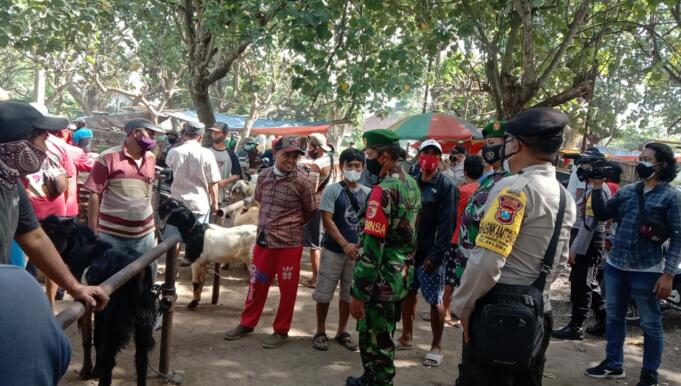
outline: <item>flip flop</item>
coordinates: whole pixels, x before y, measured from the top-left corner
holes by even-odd
[[[413,344],[409,345],[403,344],[399,339],[395,339],[393,340],[394,346],[396,351],[402,351],[413,350],[414,348]]]
[[[307,279],[301,283],[302,285],[308,288],[315,289],[316,285],[316,282],[313,282],[311,279]]]
[[[443,353],[434,351],[429,351],[425,356],[423,361],[423,365],[427,367],[438,367],[440,366],[442,362],[444,357]]]
[[[313,347],[318,350],[323,351],[327,351],[328,349],[328,339],[325,333],[317,333],[313,338]]]
[[[351,351],[356,351],[358,348],[357,344],[352,340],[351,336],[348,332],[344,332],[334,338],[334,340],[347,349]]]

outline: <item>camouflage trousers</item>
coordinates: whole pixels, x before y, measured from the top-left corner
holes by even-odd
[[[396,323],[401,314],[401,302],[382,302],[373,300],[365,304],[365,319],[358,321],[357,328],[359,332],[359,347],[364,370],[363,379],[366,385],[376,386],[391,385],[395,375],[394,356],[395,349],[392,337],[396,327]]]

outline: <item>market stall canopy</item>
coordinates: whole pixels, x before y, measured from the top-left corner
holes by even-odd
[[[467,141],[473,139],[483,138],[481,131],[472,124],[460,118],[453,115],[442,113],[426,113],[408,117],[401,120],[388,127],[388,129],[394,130],[400,135],[401,139],[413,139],[417,140],[432,139],[440,141]]]
[[[251,130],[251,135],[306,135],[313,133],[326,133],[331,125],[325,122],[312,122],[285,120],[276,120],[261,118],[256,121]],[[247,120],[247,116],[218,113],[214,113],[216,122],[224,122],[232,129],[236,131],[242,131]],[[199,121],[195,110],[186,110],[179,112],[168,112],[167,115],[184,121],[195,122]]]

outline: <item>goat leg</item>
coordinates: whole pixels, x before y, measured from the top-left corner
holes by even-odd
[[[93,368],[91,355],[92,339],[92,312],[88,312],[78,320],[78,324],[81,334],[83,353],[83,364],[80,373],[80,379],[85,380],[96,378],[93,372]]]
[[[135,345],[136,349],[135,356],[135,360],[137,379],[137,386],[146,386],[147,373],[149,362],[148,354],[153,348],[155,342],[153,336],[154,318],[153,314],[146,323],[138,323],[135,328]]]

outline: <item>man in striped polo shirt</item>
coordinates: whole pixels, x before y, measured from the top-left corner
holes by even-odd
[[[88,221],[90,226],[102,240],[110,243],[115,247],[127,246],[142,254],[156,246],[154,217],[151,202],[152,188],[155,172],[155,158],[151,150],[157,145],[153,135],[164,132],[151,122],[144,119],[135,119],[128,122],[123,129],[127,135],[122,145],[116,146],[103,152],[94,166],[84,187],[92,192],[88,208]],[[152,266],[152,274],[155,279],[156,261]]]

